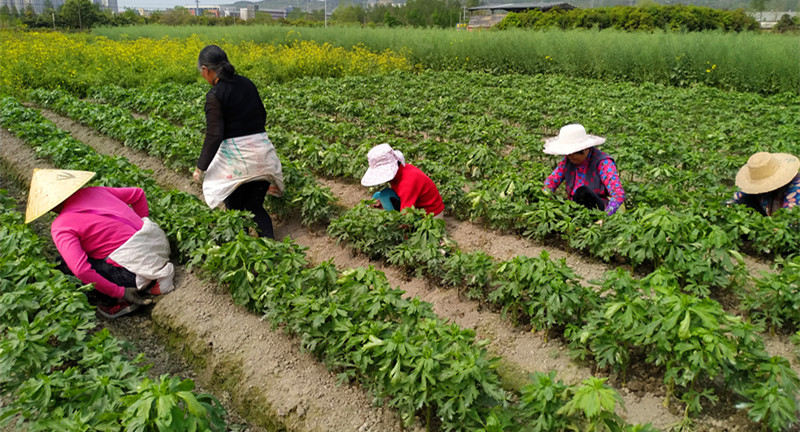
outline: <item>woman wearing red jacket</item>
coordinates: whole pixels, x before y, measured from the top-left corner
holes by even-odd
[[[373,147],[368,153],[369,168],[361,179],[362,185],[369,187],[388,182],[390,187],[375,193],[372,198],[379,200],[383,208],[387,210],[401,210],[408,207],[423,209],[436,218],[443,218],[444,205],[441,196],[432,180],[414,165],[406,163],[402,152],[395,150],[388,144],[384,143]]]

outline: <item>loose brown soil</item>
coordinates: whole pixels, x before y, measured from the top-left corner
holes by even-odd
[[[319,262],[332,258],[339,268],[359,267],[373,265],[385,272],[392,285],[433,304],[437,314],[463,327],[475,329],[479,337],[491,341],[488,348],[493,354],[503,358],[502,374],[512,387],[522,382],[529,372],[556,370],[559,378],[569,383],[579,382],[593,373],[591,369],[571,361],[564,344],[557,340],[544,341],[543,335],[521,330],[477,303],[461,299],[455,291],[431,286],[427,280],[410,278],[402,271],[353,253],[319,231],[306,229],[294,221],[280,221],[275,225],[276,237],[291,236],[297,243],[309,248],[307,254],[310,261]],[[659,428],[665,428],[679,421],[683,415],[673,403],[672,411],[663,406],[663,386],[659,380],[648,379],[644,370],[640,379],[633,373],[627,387],[619,387],[617,377],[610,377],[624,399],[627,410],[623,415],[631,423],[650,423]],[[44,111],[45,115],[76,138],[94,147],[98,152],[106,154],[125,154],[131,162],[142,168],[151,169],[157,173],[154,177],[164,187],[182,188],[186,187],[199,197],[199,187],[187,184],[190,178],[188,172],[185,176],[161,175],[164,170],[161,161],[142,153],[125,148],[118,143],[63,117]],[[471,223],[447,219],[448,230],[463,250],[482,250],[499,259],[508,259],[517,255],[538,256],[543,247],[523,239],[490,231]],[[748,421],[744,413],[721,407],[710,409],[708,416],[702,416],[695,421],[695,430],[753,431],[758,429]],[[552,258],[563,258],[586,281],[598,278],[612,266],[553,248],[547,250]],[[361,186],[330,180],[320,180],[324,185],[329,186],[345,206],[352,206],[368,195]],[[770,351],[791,352],[792,348],[784,339],[769,340]],[[212,339],[201,334],[200,341]],[[218,314],[210,312],[215,319]]]

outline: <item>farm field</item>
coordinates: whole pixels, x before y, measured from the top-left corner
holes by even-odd
[[[682,89],[653,84],[612,83],[553,75],[493,75],[469,71],[395,71],[333,77],[302,77],[282,82],[255,77],[268,112],[268,132],[284,162],[289,190],[284,200],[269,199],[270,210],[281,220],[276,232],[285,241],[261,244],[235,234],[246,226],[198,206],[199,189],[189,175],[202,143],[204,86],[179,82],[153,83],[132,88],[103,85],[7,89],[18,99],[3,99],[0,121],[4,130],[2,162],[23,172],[42,163],[97,169],[70,144],[38,138],[47,130],[64,130],[91,152],[124,157],[145,171],[130,177],[112,166],[99,177],[107,184],[136,181],[171,193],[157,192],[180,261],[195,272],[227,287],[232,296],[212,287],[211,291],[266,318],[294,336],[281,342],[291,371],[318,369],[323,361],[335,376],[351,383],[345,387],[311,384],[366,411],[348,416],[360,430],[388,430],[402,420],[411,427],[456,428],[454,420],[503,429],[542,421],[535,413],[558,410],[565,424],[638,423],[666,429],[677,424],[696,430],[787,430],[797,419],[798,364],[789,338],[799,322],[793,297],[800,268],[797,255],[799,213],[790,211],[765,220],[742,208],[725,207],[736,171],[755,150],[800,154],[800,96],[788,93],[771,96],[724,91],[703,86]],[[413,364],[388,355],[384,368],[373,368],[355,355],[382,347],[393,329],[376,329],[375,339],[337,334],[337,315],[293,308],[312,297],[296,290],[329,289],[331,270],[346,284],[352,274],[367,274],[358,286],[395,287],[420,300],[385,303],[448,329],[465,356],[474,356],[476,397],[457,410],[443,402],[464,391],[442,385],[430,399],[424,399]],[[628,212],[593,223],[602,216],[540,193],[541,184],[558,160],[541,154],[541,139],[568,122],[582,122],[589,131],[609,138],[603,148],[616,158],[628,197]],[[359,202],[370,194],[356,182],[366,168],[366,151],[379,142],[390,142],[436,181],[447,205],[447,224],[415,216],[372,211]],[[150,313],[156,324],[201,338],[222,337],[217,346],[251,339],[220,327],[198,331],[176,312],[191,292],[180,290],[159,303]],[[294,430],[313,430],[314,425],[338,425],[324,409],[310,405],[319,393],[283,387],[300,401],[272,419]],[[189,203],[208,222],[192,225],[167,210],[175,203]],[[262,292],[264,284],[278,283],[274,272],[257,264],[261,261],[279,263],[286,289]],[[578,404],[578,395],[593,391],[606,402],[597,412]],[[550,406],[535,405],[547,387],[564,393]],[[389,402],[391,408],[369,411],[369,392]],[[366,319],[363,324],[406,322],[386,307],[386,320]],[[248,334],[274,334],[268,323],[252,323]],[[561,385],[539,374],[529,382],[528,373],[555,371]],[[238,395],[240,405],[251,409],[261,400]],[[228,349],[213,362],[229,368]],[[418,345],[429,332],[405,335]],[[193,233],[205,223],[222,231]],[[202,312],[212,321],[221,313],[211,308]],[[252,353],[271,351],[273,338]],[[199,347],[177,347],[195,355]],[[371,276],[375,265],[386,276]]]

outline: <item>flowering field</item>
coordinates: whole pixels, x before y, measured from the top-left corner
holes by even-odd
[[[267,201],[273,215],[298,219],[368,256],[428,281],[433,286],[457,290],[467,308],[483,309],[507,319],[511,328],[530,330],[569,349],[575,359],[605,377],[567,384],[544,372],[514,384],[496,370],[501,359],[490,358],[472,330],[461,328],[434,313],[435,304],[406,299],[374,268],[342,269],[324,259],[315,263],[293,239],[272,243],[234,234],[243,228],[242,220],[207,210],[190,196],[164,194],[160,218],[177,247],[178,261],[206,269],[227,287],[235,301],[296,335],[303,346],[346,381],[360,384],[394,409],[407,427],[420,418],[434,429],[515,431],[568,429],[649,430],[649,426],[630,426],[617,408],[628,382],[652,381],[661,399],[650,408],[677,415],[680,427],[714,430],[709,424],[784,431],[797,422],[799,382],[795,360],[771,354],[764,340],[776,333],[786,338],[799,329],[800,213],[796,210],[765,219],[742,207],[725,207],[736,171],[755,150],[800,154],[800,97],[791,92],[771,96],[722,90],[702,85],[681,88],[649,83],[642,85],[551,75],[494,75],[481,72],[421,70],[396,52],[340,47],[297,39],[290,44],[222,43],[236,69],[256,82],[267,109],[267,128],[287,172],[287,197]],[[201,148],[203,128],[202,100],[207,86],[199,81],[194,56],[206,42],[197,37],[123,40],[53,34],[4,33],[3,50],[17,54],[0,66],[1,92],[17,97],[2,99],[2,124],[52,162],[75,168],[100,167],[109,182],[140,181],[146,173],[97,161],[80,143],[68,142],[22,100],[70,118],[109,138],[154,156],[175,171],[188,175]],[[604,148],[616,158],[628,197],[628,211],[609,217],[542,194],[541,184],[557,161],[541,153],[542,140],[570,122],[582,122],[590,132],[608,137]],[[318,179],[354,184],[364,172],[367,149],[382,141],[399,148],[436,181],[452,220],[447,223],[412,213],[374,212],[362,203],[343,210]],[[521,236],[529,241],[612,269],[595,281],[583,281],[577,270],[547,254],[499,259],[482,250],[466,251],[451,237],[452,226],[463,222]],[[709,60],[697,65],[703,74],[717,73],[722,64]],[[751,271],[756,259],[774,267],[768,274]]]
[[[85,35],[69,35],[53,32],[31,32],[3,31],[1,46],[8,59],[0,67],[0,92],[14,92],[32,88],[60,88],[80,93],[93,86],[105,84],[123,85],[129,87],[161,82],[191,83],[197,80],[197,54],[209,42],[198,37],[149,39],[145,38],[127,41],[119,41]],[[377,53],[360,46],[346,49],[329,44],[293,39],[290,33],[283,44],[258,44],[251,42],[236,42],[216,41],[234,60],[238,71],[250,77],[273,81],[284,81],[304,76],[337,77],[347,75],[364,75],[399,70],[410,70],[414,68],[406,58],[389,50]]]

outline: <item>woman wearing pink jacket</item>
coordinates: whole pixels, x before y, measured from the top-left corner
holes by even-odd
[[[35,170],[31,184],[26,215],[26,224],[52,210],[58,214],[51,226],[52,238],[69,271],[85,284],[93,284],[104,304],[98,306],[99,313],[108,318],[116,318],[135,310],[139,305],[148,304],[151,300],[141,297],[139,293],[152,295],[165,294],[173,289],[174,267],[169,261],[169,243],[163,231],[148,218],[149,210],[144,191],[139,188],[82,187],[94,176],[94,172],[62,170]]]

